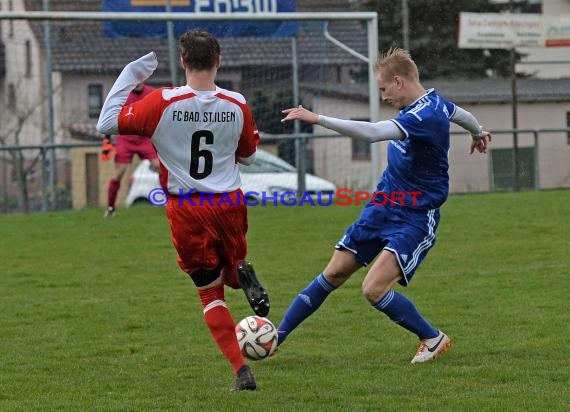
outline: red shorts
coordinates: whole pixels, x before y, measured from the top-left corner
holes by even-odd
[[[115,148],[116,152],[114,162],[122,164],[131,164],[134,155],[136,154],[143,160],[145,159],[152,160],[157,158],[157,153],[150,139],[149,138],[131,135],[127,135],[123,136],[117,136],[115,140]]]
[[[226,285],[235,289],[240,288],[236,269],[238,262],[246,258],[247,250],[246,235],[248,227],[247,216],[247,207],[243,201],[243,194],[240,189],[228,194],[233,202],[218,202],[219,197],[223,194],[216,194],[212,201],[213,205],[199,201],[199,194],[195,193],[191,196],[197,195],[194,204],[186,199],[171,195],[166,207],[166,214],[171,228],[172,240],[178,254],[178,263],[182,270],[191,276],[196,271],[200,269],[209,271],[219,270]],[[237,202],[240,195],[241,202]]]

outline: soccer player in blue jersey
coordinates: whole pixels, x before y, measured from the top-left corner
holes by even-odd
[[[421,263],[435,242],[435,235],[440,217],[439,209],[447,198],[449,188],[448,165],[448,153],[450,142],[450,120],[471,132],[470,152],[486,153],[491,134],[483,129],[472,114],[448,101],[432,89],[426,91],[420,82],[417,66],[406,50],[394,48],[379,56],[374,68],[383,101],[399,109],[400,113],[396,118],[375,123],[345,120],[319,115],[302,107],[286,109],[283,122],[297,119],[326,127],[343,135],[373,142],[388,140],[388,165],[377,186],[377,193],[362,211],[360,216],[346,231],[336,245],[333,255],[327,266],[291,303],[278,327],[279,345],[305,319],[317,310],[331,292],[342,285],[359,268],[370,265],[362,284],[362,291],[369,303],[396,323],[419,337],[420,345],[411,363],[420,363],[433,360],[451,346],[451,339],[425,319],[410,300],[393,289],[396,283],[407,286]],[[413,198],[400,196],[412,192],[421,192]]]

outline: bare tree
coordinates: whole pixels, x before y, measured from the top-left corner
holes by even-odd
[[[21,94],[19,92],[25,85],[24,79],[20,79],[14,86],[14,90],[8,93],[8,101],[0,100],[0,110],[5,120],[2,121],[3,126],[0,130],[0,145],[5,146],[21,146],[22,134],[26,125],[35,120],[34,115],[44,102],[42,98],[37,99],[32,103],[28,101],[18,102],[12,100],[17,96]],[[30,211],[30,201],[28,187],[28,177],[33,171],[39,159],[39,152],[33,159],[26,159],[22,150],[8,150],[9,155],[8,162],[12,170],[12,179],[17,184],[18,198],[18,209],[26,213]]]

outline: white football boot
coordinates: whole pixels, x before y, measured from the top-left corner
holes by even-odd
[[[418,349],[416,354],[411,361],[412,364],[426,362],[435,360],[438,356],[446,351],[450,348],[452,343],[450,338],[443,332],[439,331],[439,335],[433,338],[427,339],[421,341]]]

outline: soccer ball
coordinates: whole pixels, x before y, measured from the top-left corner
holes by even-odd
[[[254,360],[261,360],[273,354],[277,347],[277,329],[269,319],[257,316],[250,316],[243,319],[236,325],[235,329],[237,338],[242,354],[249,359]]]

